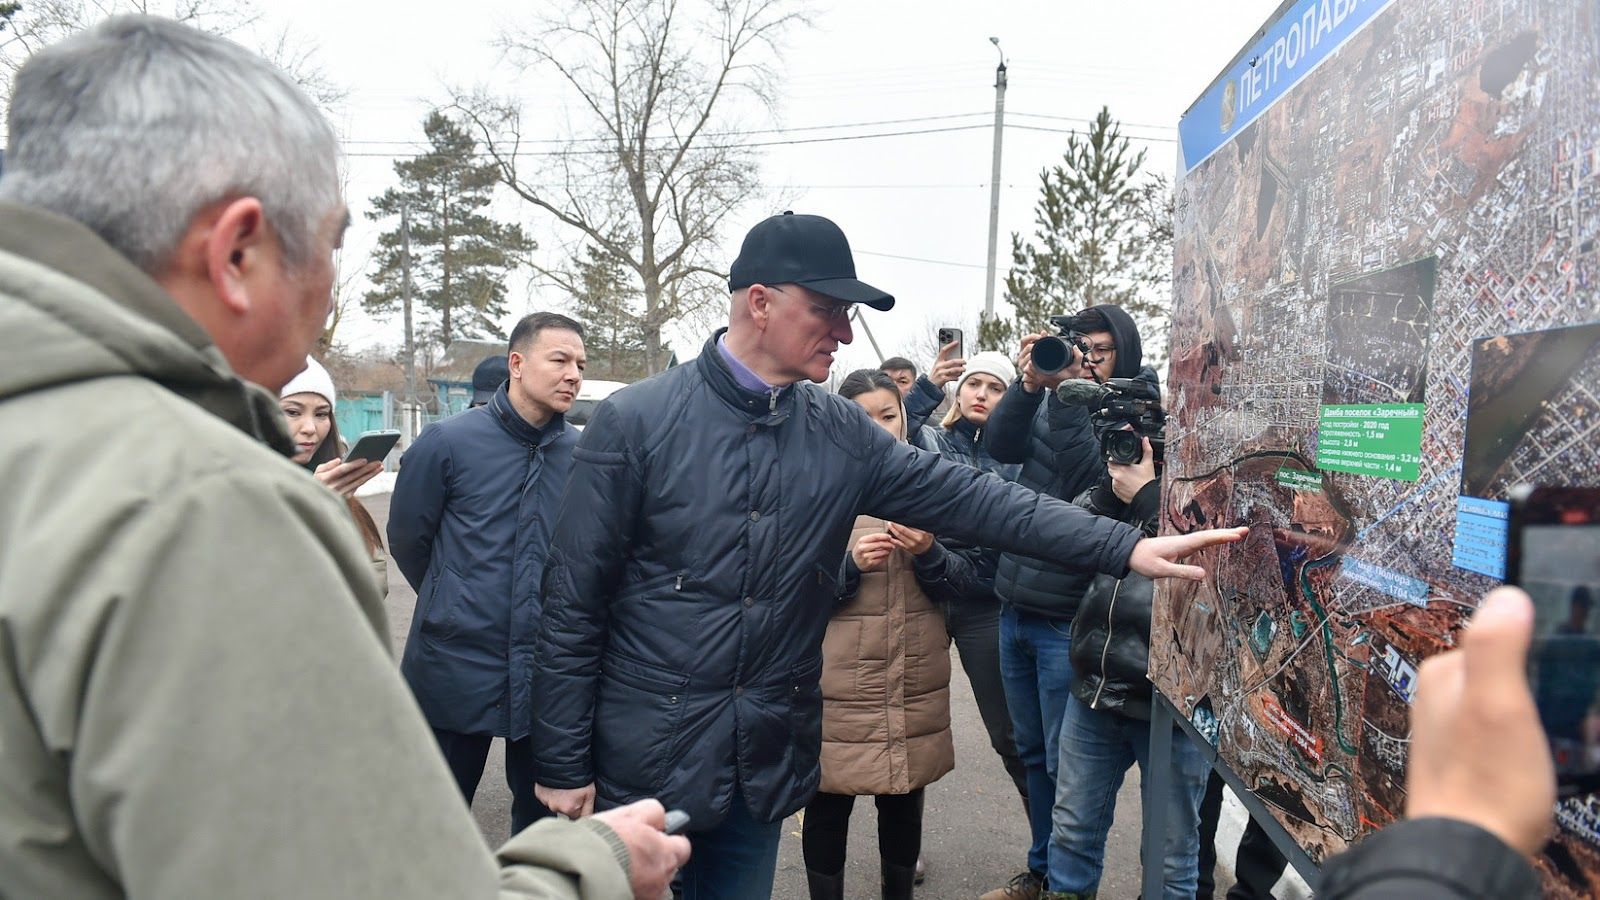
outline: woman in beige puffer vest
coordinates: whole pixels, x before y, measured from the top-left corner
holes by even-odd
[[[950,643],[937,601],[944,599],[954,569],[970,563],[949,553],[927,533],[863,515],[856,520],[836,610],[823,641],[823,735],[820,791],[804,812],[803,850],[812,900],[842,899],[847,824],[856,796],[873,796],[877,804],[883,898],[909,898],[912,894],[915,864],[920,848],[923,788],[954,769],[949,707]],[[904,440],[904,413],[898,391],[887,374],[865,369],[848,376],[838,393],[857,402],[882,426]]]

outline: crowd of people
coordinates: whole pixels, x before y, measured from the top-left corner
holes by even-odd
[[[229,41],[156,17],[115,18],[34,54],[14,80],[0,210],[0,466],[10,487],[0,518],[0,891],[18,897],[409,897],[758,898],[771,896],[783,819],[803,809],[806,879],[812,898],[843,898],[847,825],[857,796],[877,805],[882,897],[911,897],[918,877],[925,790],[952,769],[950,646],[955,645],[994,752],[1016,786],[1032,841],[988,900],[1096,896],[1117,786],[1155,739],[1172,741],[1164,897],[1196,896],[1207,763],[1182,732],[1151,736],[1146,661],[1154,581],[1206,576],[1185,557],[1244,537],[1244,527],[1158,536],[1160,461],[1147,437],[1137,462],[1107,462],[1090,408],[1057,394],[1066,382],[1154,381],[1133,322],[1118,306],[1088,306],[1065,323],[1084,349],[1055,373],[1033,364],[1034,334],[1010,354],[942,352],[926,376],[902,358],[823,390],[857,303],[888,312],[895,297],[858,279],[845,233],[826,217],[783,213],[755,224],[729,268],[729,324],[709,337],[697,359],[611,395],[580,433],[566,421],[585,367],[582,325],[552,312],[523,317],[472,409],[428,427],[404,453],[383,540],[354,493],[382,464],[344,458],[331,378],[307,356],[329,310],[333,255],[350,217],[339,191],[337,139],[320,112],[281,71]],[[1549,832],[1554,778],[1524,675],[1532,618],[1526,597],[1510,588],[1488,598],[1460,648],[1423,665],[1414,716],[1407,818],[1326,865],[1325,897],[1521,897],[1538,890],[1529,861]],[[468,813],[493,737],[505,739],[513,834],[492,853]],[[383,599],[391,559],[418,597],[399,668],[390,657]]]

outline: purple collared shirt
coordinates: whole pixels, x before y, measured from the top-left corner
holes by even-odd
[[[767,383],[737,358],[727,346],[726,341],[726,334],[718,339],[717,347],[739,386],[754,393],[770,394],[779,389]]]

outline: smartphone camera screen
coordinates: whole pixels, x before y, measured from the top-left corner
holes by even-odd
[[[1600,489],[1534,491],[1521,511],[1519,534],[1519,581],[1535,605],[1535,636],[1529,667],[1534,696],[1550,744],[1562,795],[1600,790],[1600,608],[1600,496]]]

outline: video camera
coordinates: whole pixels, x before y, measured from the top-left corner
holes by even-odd
[[[1050,316],[1050,323],[1057,328],[1059,336],[1049,336],[1041,338],[1032,345],[1032,361],[1035,371],[1046,374],[1053,374],[1082,361],[1089,349],[1086,339],[1075,328],[1076,316],[1066,315]]]
[[[1090,419],[1100,443],[1102,458],[1108,462],[1130,465],[1139,463],[1143,456],[1142,438],[1150,438],[1154,462],[1164,463],[1164,427],[1166,416],[1161,404],[1159,388],[1149,381],[1132,378],[1112,378],[1102,384],[1083,379],[1068,380],[1057,388],[1058,399],[1065,404],[1086,407],[1094,411]]]

